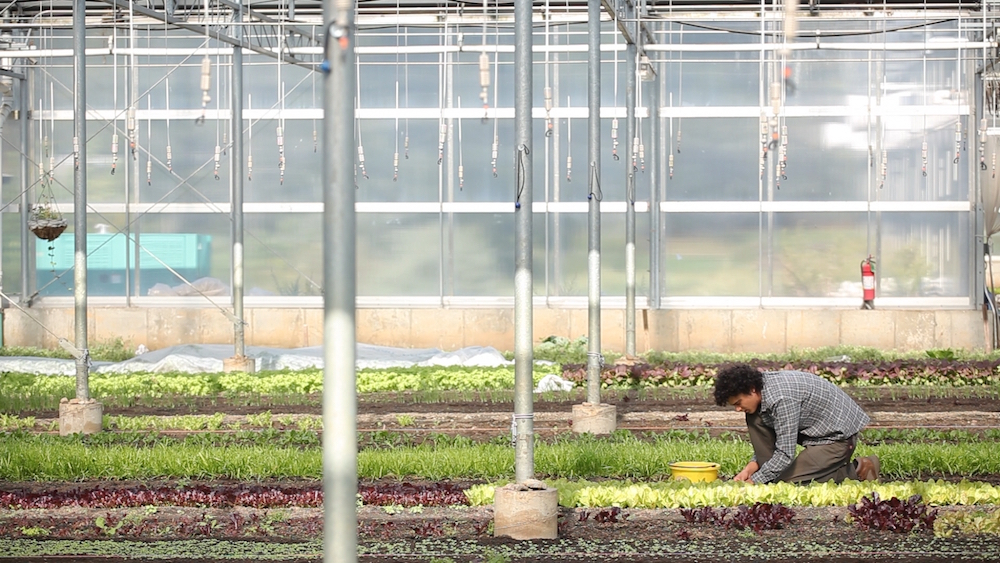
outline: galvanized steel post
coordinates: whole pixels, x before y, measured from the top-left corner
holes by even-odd
[[[231,81],[231,99],[232,113],[230,126],[232,143],[230,163],[230,180],[232,188],[232,230],[233,290],[232,294],[234,314],[234,356],[241,358],[245,356],[244,285],[245,272],[244,263],[244,216],[243,212],[244,192],[242,115],[243,111],[243,51],[241,46],[234,46],[232,54]],[[241,41],[243,37],[242,20],[242,1],[235,15],[237,22],[233,30],[234,38]]]
[[[602,197],[600,188],[601,174],[600,156],[601,146],[601,118],[600,114],[601,102],[601,0],[588,0],[588,205],[588,351],[587,374],[587,403],[600,404],[601,363],[601,223],[600,206]]]
[[[76,357],[76,398],[82,401],[89,399],[89,362],[87,324],[87,179],[86,171],[87,163],[86,142],[87,138],[86,117],[86,0],[76,0],[73,8],[74,82],[74,170],[74,240],[75,244],[74,267],[75,339],[75,347],[83,353]]]
[[[625,310],[625,355],[633,358],[636,354],[636,297],[635,248],[636,226],[635,209],[636,187],[636,171],[633,165],[633,160],[636,156],[633,141],[636,135],[635,111],[636,69],[637,48],[634,40],[628,42],[626,54],[626,168],[626,191],[625,276],[626,282],[625,295],[626,299]]]
[[[515,53],[514,60],[515,82],[515,187],[515,249],[514,308],[515,340],[514,345],[515,375],[514,422],[516,435],[515,450],[515,476],[518,483],[533,477],[533,383],[532,379],[533,355],[533,294],[532,271],[533,266],[532,239],[533,204],[532,163],[532,100],[533,88],[532,75],[533,49],[531,0],[515,0]]]
[[[355,68],[355,2],[351,0],[324,0],[323,123],[323,173],[324,207],[323,224],[324,360],[323,413],[324,563],[353,563],[357,561],[357,447],[356,424],[357,408],[355,363],[356,359],[356,254],[356,231],[354,169],[354,134],[356,73]]]

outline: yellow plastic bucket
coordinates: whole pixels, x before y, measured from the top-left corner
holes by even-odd
[[[687,479],[693,482],[710,482],[718,479],[718,471],[720,466],[718,463],[687,461],[672,462],[669,465],[673,479]]]

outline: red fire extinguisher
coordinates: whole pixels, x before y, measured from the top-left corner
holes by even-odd
[[[863,302],[862,309],[874,309],[875,287],[875,261],[870,254],[867,259],[863,260],[860,265],[862,278],[863,296]]]

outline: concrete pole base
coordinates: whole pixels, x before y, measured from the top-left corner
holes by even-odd
[[[234,372],[255,373],[256,369],[255,359],[247,356],[234,356],[232,357],[223,359],[223,372],[226,373]]]
[[[78,398],[70,399],[63,398],[60,402],[59,411],[59,436],[65,436],[75,434],[94,434],[102,431],[103,405],[92,399],[81,402]]]
[[[610,434],[616,430],[616,406],[602,403],[597,404],[587,402],[572,406],[572,429],[574,433],[590,433],[596,435]]]
[[[511,484],[496,489],[494,503],[494,537],[506,536],[518,540],[545,539],[556,539],[558,535],[558,489],[549,488],[541,481],[530,479],[521,484]]]

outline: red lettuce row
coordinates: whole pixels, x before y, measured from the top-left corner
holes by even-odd
[[[989,385],[1000,383],[1000,360],[980,360],[960,361],[927,358],[922,359],[846,362],[841,361],[819,362],[794,362],[755,360],[747,362],[756,368],[767,371],[790,369],[814,373],[837,384],[858,385],[933,385],[956,386]],[[669,363],[659,364],[637,363],[633,365],[607,365],[601,371],[602,384],[606,387],[712,386],[717,371],[727,364],[713,363]],[[563,378],[581,386],[585,385],[587,374],[586,364],[563,364]]]
[[[73,489],[43,493],[20,491],[0,491],[0,507],[8,509],[51,509],[65,507],[106,508],[120,508],[144,506],[174,506],[216,508],[240,507],[267,508],[292,507],[320,507],[324,497],[320,484],[306,487],[272,487],[256,485],[200,485],[176,487],[165,486],[151,487],[146,486]],[[397,483],[359,484],[358,492],[364,504],[386,506],[437,506],[468,505],[468,500],[460,486],[452,483],[437,483],[415,484],[401,482]]]

